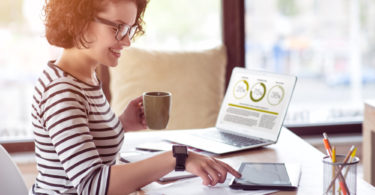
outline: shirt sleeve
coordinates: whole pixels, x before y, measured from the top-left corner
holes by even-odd
[[[108,186],[110,169],[110,165],[103,164],[90,132],[88,124],[88,104],[87,99],[80,89],[80,88],[70,83],[65,83],[61,82],[47,89],[41,105],[42,110],[41,115],[45,129],[47,130],[58,157],[67,176],[72,184],[76,189],[78,194],[106,194]]]

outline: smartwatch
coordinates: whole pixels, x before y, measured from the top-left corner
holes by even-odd
[[[186,146],[182,145],[173,145],[173,155],[176,159],[176,162],[175,171],[184,171],[185,169],[185,165],[186,159],[188,156],[188,151]]]

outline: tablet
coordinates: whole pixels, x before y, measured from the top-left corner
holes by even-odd
[[[229,188],[236,189],[248,190],[263,189],[291,190],[294,190],[298,187],[300,176],[301,169],[299,164],[283,163],[255,163],[247,162],[240,165],[239,171],[243,176],[240,178],[234,178],[231,183]]]

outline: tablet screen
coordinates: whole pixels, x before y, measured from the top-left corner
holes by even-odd
[[[299,175],[295,174],[290,175],[289,170],[284,163],[242,163],[239,171],[243,176],[240,178],[235,178],[230,186],[230,187],[240,189],[296,189],[294,178],[292,178],[292,182],[290,176]]]
[[[244,165],[244,166],[242,170],[241,169],[242,178],[235,180],[239,183],[245,184],[264,185],[290,185],[291,183],[288,176],[286,169],[283,163],[255,163],[247,164],[249,163],[245,164]]]

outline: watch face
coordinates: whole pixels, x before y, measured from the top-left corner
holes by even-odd
[[[184,171],[185,169],[185,164],[187,156],[188,156],[187,151],[187,147],[182,145],[174,145],[173,148],[173,155],[176,159],[176,163],[175,170],[178,171]]]
[[[186,146],[175,146],[173,147],[174,153],[181,154],[186,154],[187,153],[187,149]]]

